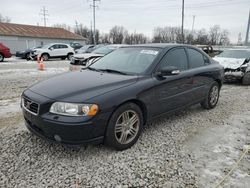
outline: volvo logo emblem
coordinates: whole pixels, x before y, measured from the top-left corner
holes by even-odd
[[[31,102],[28,102],[27,100],[26,107],[26,108],[30,109]]]

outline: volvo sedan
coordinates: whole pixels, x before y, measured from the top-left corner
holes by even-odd
[[[84,144],[91,144],[103,143],[118,150],[123,150],[128,148],[135,144],[141,134],[143,126],[148,122],[162,115],[167,114],[194,104],[200,103],[205,109],[211,109],[215,107],[218,101],[224,72],[223,67],[213,60],[202,51],[192,46],[187,45],[169,44],[150,44],[146,45],[140,45],[123,47],[103,57],[82,71],[65,73],[34,85],[24,91],[22,95],[22,100],[21,104],[26,125],[31,132],[43,138],[65,144],[71,144],[75,145]]]

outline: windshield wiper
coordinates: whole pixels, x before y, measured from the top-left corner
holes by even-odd
[[[127,73],[116,70],[110,69],[98,69],[101,71],[112,73],[116,73],[124,75],[129,75]]]
[[[88,69],[94,71],[100,72],[101,70],[93,68],[88,66],[89,67],[85,67],[81,69],[83,70]]]

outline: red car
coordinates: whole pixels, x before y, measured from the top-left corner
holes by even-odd
[[[11,56],[10,49],[2,44],[1,42],[0,44],[0,61],[1,63],[4,59],[5,58],[10,58]]]

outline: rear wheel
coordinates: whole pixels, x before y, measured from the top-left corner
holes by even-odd
[[[44,61],[48,61],[49,59],[49,54],[42,54],[42,56],[40,57],[42,57]]]
[[[70,60],[71,60],[71,59],[73,55],[74,54],[70,53],[67,55],[67,59]]]
[[[114,148],[117,150],[124,150],[129,148],[134,145],[137,141],[141,133],[143,124],[143,116],[141,110],[136,104],[132,103],[127,103],[118,108],[113,114],[109,122],[106,133],[105,138],[105,144]]]
[[[3,62],[4,58],[4,57],[0,52],[0,62]]]
[[[202,103],[201,101],[201,106],[206,109],[210,109],[214,108],[217,104],[219,99],[220,88],[218,82],[214,82],[211,86],[209,91],[207,95],[205,100]]]
[[[250,85],[250,72],[246,72],[242,79],[242,84],[245,85]]]

